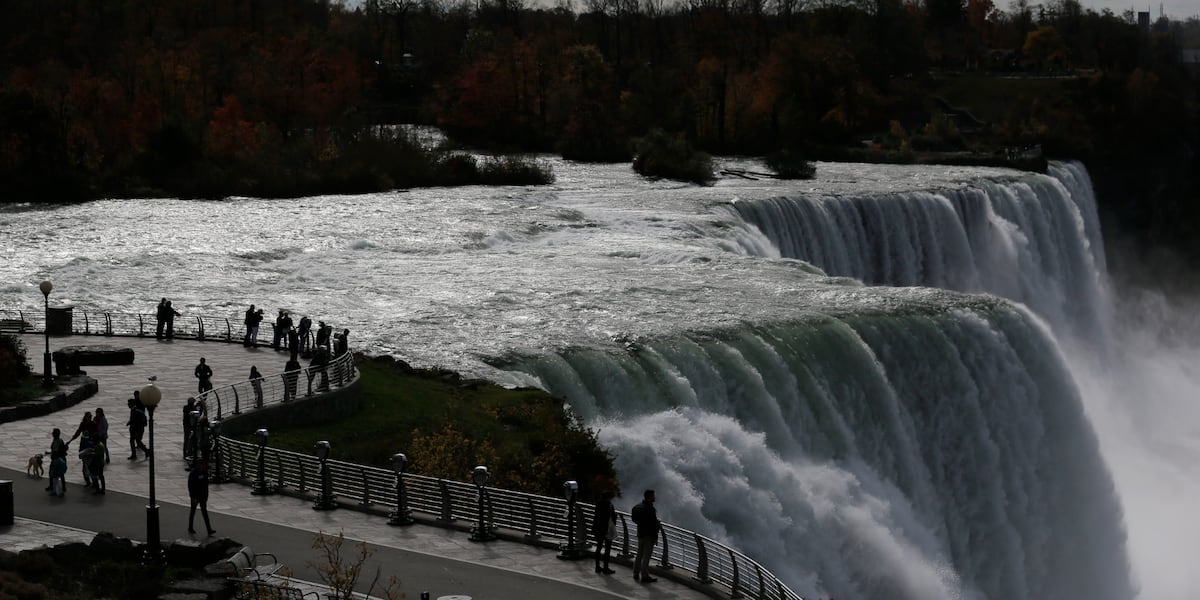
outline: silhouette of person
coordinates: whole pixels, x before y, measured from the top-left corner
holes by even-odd
[[[126,425],[129,429],[130,435],[131,454],[127,460],[137,460],[137,450],[141,449],[145,456],[149,457],[150,451],[144,443],[143,440],[144,431],[147,423],[145,408],[140,401],[140,392],[135,390],[133,398],[128,399],[127,404],[130,410],[130,415]]]
[[[340,357],[348,352],[348,341],[349,329],[344,329],[340,335],[335,336],[337,339],[335,346],[335,351],[334,355]]]
[[[175,317],[181,315],[181,313],[172,308],[172,302],[166,299],[164,307],[164,317],[166,325],[166,337],[169,339],[173,339],[174,331],[173,326]]]
[[[189,534],[195,534],[194,521],[197,506],[199,505],[208,536],[211,536],[217,532],[212,528],[207,508],[209,477],[206,463],[200,462],[190,472],[188,478],[188,488],[190,503],[188,530]]]
[[[596,544],[595,555],[595,573],[612,574],[616,571],[609,568],[610,558],[613,540],[616,532],[616,522],[617,514],[612,502],[614,495],[612,491],[607,490],[602,493],[600,501],[596,504],[592,526],[592,534]]]
[[[293,330],[294,324],[290,314],[285,312],[281,323],[282,337],[281,344],[286,344],[289,351],[293,353],[298,352],[297,348],[291,345],[293,340],[294,333]]]
[[[165,310],[166,308],[167,300],[164,296],[160,301],[156,308],[156,339],[162,339],[164,334],[164,329],[166,322],[166,314]]]
[[[316,345],[329,348],[331,328],[326,325],[324,321],[319,321],[316,336]]]
[[[255,402],[255,406],[261,408],[263,404],[262,376],[257,367],[252,365],[249,375],[249,379],[254,392]]]
[[[88,465],[95,494],[102,495],[106,493],[106,482],[104,474],[106,449],[102,442],[97,441],[92,447],[88,449],[91,453]]]
[[[183,452],[184,458],[195,455],[194,444],[194,423],[192,413],[198,410],[195,397],[188,397],[186,403],[182,410],[182,421],[184,434],[183,443]]]
[[[313,380],[319,373],[321,380],[318,386],[318,391],[328,391],[329,387],[329,382],[327,368],[329,357],[328,350],[322,347],[318,347],[314,352],[310,362],[308,373],[308,383],[309,393],[311,394]]]
[[[108,439],[108,432],[109,424],[105,415],[103,408],[98,407],[95,412],[95,416],[93,421],[96,432],[96,443],[103,448],[103,456],[105,464],[110,462],[110,457],[107,445]]]
[[[655,500],[655,490],[645,490],[642,502],[634,507],[631,513],[632,518],[637,527],[638,549],[634,564],[633,575],[635,580],[645,583],[656,582],[656,578],[650,576],[649,565],[653,550],[656,545],[661,528],[661,523],[658,518],[654,504]]]
[[[251,304],[249,308],[245,312],[244,324],[245,328],[244,346],[252,346],[256,342],[257,332],[256,306]]]
[[[296,354],[291,354],[289,359],[285,365],[285,370],[284,381],[285,385],[283,401],[295,400],[296,396],[296,391],[301,367]]]
[[[280,309],[276,318],[273,334],[272,348],[276,350],[280,349],[281,341],[285,333],[284,328],[284,319],[286,315],[284,310]]]
[[[194,374],[199,380],[199,393],[203,393],[212,389],[213,387],[211,380],[213,373],[212,369],[206,363],[205,358],[201,357],[199,363],[194,370]]]
[[[307,352],[311,350],[310,346],[311,344],[310,338],[312,322],[308,316],[303,316],[298,323],[298,333],[300,345],[300,352]]]

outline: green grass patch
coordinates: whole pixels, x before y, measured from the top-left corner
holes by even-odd
[[[560,495],[563,480],[578,480],[588,498],[607,488],[615,489],[615,469],[610,454],[599,447],[595,435],[564,410],[562,399],[536,389],[507,389],[485,381],[464,379],[450,371],[413,369],[388,357],[358,358],[363,388],[363,409],[354,416],[318,426],[271,430],[271,446],[311,454],[316,441],[329,440],[335,459],[390,468],[391,455],[402,451],[410,460],[408,472],[462,481],[468,480],[472,467],[487,464],[496,486],[549,495]]]

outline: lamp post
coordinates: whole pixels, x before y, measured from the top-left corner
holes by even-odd
[[[155,479],[154,416],[155,409],[162,399],[161,391],[154,384],[155,377],[150,377],[151,383],[142,388],[139,395],[140,401],[148,409],[149,449],[148,453],[149,459],[149,503],[147,507],[147,546],[145,558],[145,563],[153,565],[160,565],[163,561],[163,555],[160,538],[159,508],[156,503],[155,488]]]
[[[393,454],[392,463],[396,478],[396,493],[397,501],[395,510],[391,514],[388,523],[390,525],[397,526],[410,525],[415,522],[407,506],[405,486],[403,480],[403,473],[408,460],[406,455],[402,453]]]
[[[314,503],[313,510],[332,510],[337,508],[336,504],[333,499],[331,475],[328,463],[331,446],[329,442],[323,440],[317,442],[314,446],[317,452],[321,481],[321,491],[318,498]]]
[[[560,546],[560,552],[558,558],[566,560],[579,559],[585,555],[586,543],[576,538],[582,537],[582,531],[577,522],[577,509],[578,483],[574,480],[567,480],[563,486],[565,499],[567,503],[567,541],[565,545]]]
[[[472,472],[472,481],[477,487],[478,513],[478,524],[473,528],[469,539],[473,541],[484,542],[496,539],[496,535],[485,518],[485,504],[487,497],[486,485],[490,477],[487,467],[481,465],[474,468]]]
[[[49,343],[49,317],[48,296],[53,289],[53,285],[49,280],[45,280],[39,284],[39,288],[44,297],[45,319],[44,335],[45,339],[44,368],[43,387],[49,388],[54,385],[51,373],[51,366],[52,360]]]
[[[252,486],[252,495],[268,495],[274,492],[268,485],[265,476],[265,449],[269,436],[269,431],[263,427],[255,431],[255,436],[258,443],[257,468],[257,476]]]

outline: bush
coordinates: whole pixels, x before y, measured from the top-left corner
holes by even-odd
[[[480,177],[490,185],[542,185],[554,183],[555,178],[551,169],[546,165],[524,157],[516,156],[504,156],[485,159],[479,168]]]
[[[780,178],[787,179],[812,179],[815,175],[815,165],[806,159],[797,151],[786,149],[767,156],[765,160],[768,167],[775,171]]]
[[[714,179],[712,161],[709,155],[695,150],[681,135],[671,135],[660,129],[654,129],[644,137],[635,140],[635,157],[633,161],[633,170],[643,176],[658,177],[704,184],[708,184]]]
[[[0,390],[14,389],[20,386],[24,379],[31,375],[31,368],[27,361],[26,349],[22,341],[15,336],[0,334]]]

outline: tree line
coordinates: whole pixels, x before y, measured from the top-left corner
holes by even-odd
[[[1184,46],[1200,47],[1200,19],[1139,24],[1134,15],[1084,9],[1077,0],[1056,0],[1036,6],[1021,0],[1001,9],[988,0],[587,0],[580,5],[535,6],[523,0],[367,0],[352,4],[315,0],[13,0],[0,27],[0,190],[7,199],[36,201],[163,193],[216,197],[232,193],[282,196],[409,186],[549,178],[537,166],[512,160],[480,165],[458,153],[431,153],[405,131],[380,124],[436,124],[461,144],[504,152],[553,152],[577,160],[631,160],[631,141],[660,129],[710,153],[762,155],[783,150],[815,158],[910,160],[924,152],[961,153],[1039,145],[1049,155],[1084,159],[1105,185],[1159,208],[1152,216],[1116,201],[1113,208],[1142,228],[1166,230],[1195,215],[1198,80],[1182,60]]]

